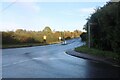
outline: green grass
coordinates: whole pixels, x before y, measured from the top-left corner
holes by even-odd
[[[53,42],[51,43],[27,43],[15,44],[4,44],[2,45],[2,49],[11,48],[17,48],[26,47],[39,46],[47,45],[52,44],[56,44],[60,42]]]
[[[8,48],[15,48],[26,47],[39,46],[44,45],[46,44],[38,43],[23,43],[21,44],[3,44],[2,47],[3,49]]]
[[[120,63],[120,55],[117,53],[116,53],[109,51],[103,51],[98,49],[92,48],[88,48],[88,47],[84,45],[84,46],[79,47],[75,48],[75,51],[80,52],[87,54],[93,55],[99,57],[103,57],[107,59],[108,60],[113,61],[119,63]]]

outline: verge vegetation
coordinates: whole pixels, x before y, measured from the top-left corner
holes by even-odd
[[[106,4],[102,7],[97,8],[93,14],[91,14],[91,16],[87,19],[87,23],[85,25],[83,29],[87,30],[86,31],[86,33],[82,34],[81,35],[82,41],[85,41],[86,43],[86,45],[88,45],[88,38],[89,34],[88,27],[90,27],[90,45],[91,45],[89,49],[87,46],[82,46],[82,47],[75,48],[75,51],[80,52],[86,53],[92,55],[94,55],[107,58],[107,61],[109,58],[109,60],[117,62],[120,64],[120,34],[119,36],[120,32],[120,1],[118,2],[107,2],[107,4]]]
[[[16,31],[5,31],[1,32],[2,34],[2,48],[7,48],[22,47],[33,46],[44,45],[49,44],[53,44],[63,41],[64,39],[66,40],[78,37],[80,37],[80,35],[82,32],[78,30],[74,30],[73,32],[67,31],[52,31],[50,27],[46,26],[42,31],[29,31],[21,29],[17,29]],[[46,36],[46,39],[44,39],[44,36]],[[61,39],[58,38],[61,37]]]
[[[88,48],[88,47],[84,45],[84,46],[79,47],[75,48],[75,51],[78,52],[87,54],[92,55],[98,57],[104,58],[109,61],[114,62],[118,64],[120,64],[120,55],[117,53],[109,51],[105,51],[94,48]]]

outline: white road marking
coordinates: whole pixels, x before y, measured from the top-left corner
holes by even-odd
[[[51,60],[55,60],[62,59],[64,58],[46,58],[36,57],[38,58],[33,58],[28,60],[24,60],[16,62],[9,64],[5,64],[1,66],[4,67],[5,67],[13,65],[22,63],[33,60],[49,60],[47,59]]]
[[[2,65],[2,67],[6,67],[12,65],[13,65],[21,63],[32,60],[33,59],[28,59],[30,60],[25,60],[16,62],[9,64]]]

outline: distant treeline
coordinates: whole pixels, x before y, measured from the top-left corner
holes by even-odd
[[[115,52],[120,53],[120,2],[108,2],[107,4],[102,7],[97,8],[95,12],[92,14],[90,18],[88,18],[88,20],[84,28],[88,33],[88,27],[90,24],[91,36],[91,47],[97,48],[103,50],[107,50]]]
[[[79,37],[82,32],[78,30],[73,31],[75,32],[65,31],[53,31],[49,28],[51,27],[46,27],[42,30],[44,31],[27,31],[22,29],[18,29],[15,31],[10,31],[2,32],[2,44],[14,44],[29,43],[44,43],[43,35],[44,36],[46,36],[46,43],[49,43],[61,41],[59,39],[60,36],[62,39],[62,40],[65,39],[69,39]]]

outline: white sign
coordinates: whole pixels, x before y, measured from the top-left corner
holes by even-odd
[[[61,37],[59,37],[59,40],[61,40]]]
[[[46,36],[42,36],[44,37],[42,38],[46,40]]]

